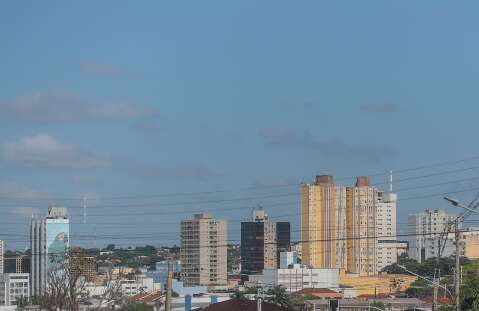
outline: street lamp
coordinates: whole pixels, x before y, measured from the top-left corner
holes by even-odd
[[[472,209],[469,207],[462,204],[457,200],[453,198],[448,197],[444,197],[445,200],[449,202],[454,206],[457,206],[462,208],[472,213],[479,214],[479,212],[476,210]]]

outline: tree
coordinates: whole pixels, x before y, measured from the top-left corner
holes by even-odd
[[[470,264],[472,265],[467,265],[463,267],[463,284],[461,287],[461,308],[464,310],[472,310],[477,311],[479,308],[479,277],[477,273],[479,266],[479,264]]]
[[[305,301],[310,300],[317,300],[318,298],[317,296],[306,294],[307,295],[301,294],[292,294],[290,297],[290,299],[292,306],[296,308],[300,308],[304,306],[305,305]]]
[[[244,292],[239,291],[235,291],[237,292],[234,292],[231,296],[232,299],[247,300],[247,299]]]
[[[382,310],[386,310],[386,307],[383,302],[378,301],[374,301],[369,305],[372,307]]]
[[[410,287],[406,290],[406,294],[411,297],[415,297],[421,299],[432,296],[433,294],[433,288],[432,288],[430,283],[422,279],[418,279],[412,283]]]
[[[267,291],[267,296],[266,301],[273,304],[288,308],[292,308],[292,303],[290,297],[287,293],[285,288],[280,286],[279,286],[272,288]]]
[[[58,254],[50,256],[47,274],[47,286],[43,294],[32,298],[29,302],[30,304],[39,305],[45,310],[50,311],[63,310],[78,311],[81,303],[86,304],[91,296],[86,287],[86,280],[83,275],[82,266],[72,265],[72,257],[70,252],[60,255]],[[121,283],[113,279],[110,273],[105,282],[105,291],[98,299],[98,305],[94,306],[90,306],[89,310],[102,310],[104,302],[110,302],[123,308],[127,305],[127,301],[122,291]],[[75,253],[75,258],[81,254]]]
[[[386,267],[381,271],[390,274],[403,274],[408,273],[398,266],[399,265],[405,266],[409,271],[416,273],[422,276],[427,277],[433,278],[435,273],[436,269],[440,269],[441,275],[449,275],[453,273],[454,261],[453,257],[442,257],[439,261],[439,266],[437,263],[437,258],[429,258],[423,262],[420,263],[413,259],[405,257],[399,257],[397,264],[393,264]],[[467,265],[470,261],[465,258],[461,258],[461,265]]]
[[[148,305],[144,303],[135,302],[131,302],[127,304],[126,311],[152,311],[153,309],[153,307],[149,306]]]

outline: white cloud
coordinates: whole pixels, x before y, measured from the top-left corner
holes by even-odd
[[[110,166],[111,162],[109,158],[99,154],[83,150],[73,145],[63,143],[47,134],[39,134],[34,136],[29,136],[21,138],[17,141],[3,144],[1,151],[2,158],[6,161],[28,167],[47,168],[90,168]]]
[[[100,104],[68,92],[41,92],[30,95],[22,96],[9,100],[0,100],[0,119],[6,122],[28,122],[47,123],[70,122],[75,122],[97,120],[119,120],[138,119],[153,115],[155,111],[142,108],[125,102],[107,103]]]

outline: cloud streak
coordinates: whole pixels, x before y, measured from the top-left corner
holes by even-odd
[[[338,139],[322,140],[316,140],[310,132],[306,131],[299,131],[289,128],[263,128],[258,131],[258,135],[260,139],[267,147],[282,148],[296,148],[318,153],[325,157],[332,158],[336,158],[346,160],[354,159],[369,162],[380,162],[386,158],[398,155],[398,152],[390,146],[383,145],[351,144]]]
[[[203,164],[197,163],[189,163],[191,164],[178,165],[169,167],[149,166],[134,167],[130,168],[130,173],[145,179],[169,180],[184,181],[188,180],[197,181],[207,181],[213,179],[218,178],[222,176],[222,174]]]
[[[68,123],[86,121],[119,120],[139,119],[154,115],[156,111],[141,108],[126,102],[105,103],[100,104],[68,92],[42,92],[31,95],[22,96],[9,100],[0,100],[0,120],[7,122],[62,123]]]
[[[87,151],[70,144],[63,143],[48,134],[40,134],[33,136],[29,136],[23,137],[16,141],[5,143],[1,146],[1,157],[4,161],[21,166],[32,168],[63,169],[72,168],[93,168],[106,167],[111,165],[111,160],[107,157],[93,152]]]
[[[376,104],[373,103],[369,104],[364,104],[359,107],[360,111],[367,113],[380,114],[388,114],[395,113],[400,111],[400,106],[396,104],[388,103],[384,103]]]
[[[123,71],[120,67],[112,65],[96,63],[97,62],[84,62],[80,64],[80,68],[81,72],[88,74],[102,76],[114,77],[118,77],[125,73]]]

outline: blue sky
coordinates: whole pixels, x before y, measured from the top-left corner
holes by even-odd
[[[107,234],[117,235],[116,244],[169,243],[177,242],[178,221],[188,215],[170,214],[175,210],[230,209],[212,213],[232,221],[230,238],[237,239],[239,218],[246,218],[251,207],[263,203],[272,216],[299,211],[299,206],[279,204],[293,202],[297,197],[261,198],[272,194],[297,193],[297,187],[219,192],[192,196],[142,197],[146,195],[220,190],[308,181],[316,174],[331,174],[339,177],[366,175],[479,155],[475,142],[479,77],[478,2],[422,1],[275,1],[200,1],[190,2],[128,1],[16,1],[2,4],[0,35],[0,124],[0,188],[4,238],[13,247],[24,247],[30,214],[44,214],[48,204],[66,204],[72,215],[72,241],[91,246],[95,242],[85,235],[98,235],[97,243],[105,244]],[[426,208],[447,208],[439,197],[400,202],[398,214],[403,223],[407,214]],[[473,169],[405,183],[418,186],[476,177]],[[478,181],[467,181],[405,193],[401,197],[466,189]],[[403,174],[403,178],[474,166],[477,162],[469,162]],[[79,198],[87,195],[90,215],[87,226],[82,224]],[[466,202],[473,194],[466,191],[457,195]],[[373,182],[383,182],[387,176],[375,176]],[[293,217],[293,230],[298,230],[298,219]],[[113,199],[117,196],[141,196],[136,198]],[[354,183],[352,178],[339,182],[348,185]],[[139,240],[121,239],[122,234]],[[120,215],[131,212],[139,214],[134,216]]]

